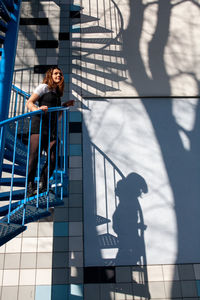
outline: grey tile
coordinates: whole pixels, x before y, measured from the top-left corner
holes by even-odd
[[[82,208],[69,208],[69,221],[72,222],[78,222],[82,221],[83,217],[81,216],[83,215]]]
[[[54,211],[54,221],[57,222],[67,222],[68,220],[68,208],[64,207],[56,207]]]
[[[174,298],[178,298],[182,297],[182,294],[180,281],[166,281],[165,283],[164,281],[165,288],[166,298],[170,298],[168,299]]]
[[[198,297],[193,297],[185,298],[186,297],[180,299],[187,300],[199,300],[200,298]],[[176,300],[177,300],[177,299],[176,298]]]
[[[133,296],[132,287],[131,283],[119,283],[121,284],[116,284],[115,287],[115,300],[133,300]]]
[[[69,193],[72,194],[80,194],[78,193],[82,194],[82,181],[69,181]]]
[[[82,168],[71,168],[69,171],[69,180],[82,180]],[[74,157],[76,157],[75,155]]]
[[[68,284],[68,279],[69,269],[52,269],[52,285],[61,284]]]
[[[82,236],[83,232],[83,226],[82,222],[69,222],[69,236]]]
[[[35,286],[19,286],[19,289],[18,300],[34,300],[35,298]]]
[[[5,254],[5,261],[4,268],[7,269],[14,269],[19,268],[20,264],[20,254],[18,253],[14,253],[10,254]]]
[[[69,238],[67,237],[54,237],[53,242],[53,252],[57,252],[68,251],[69,249]]]
[[[20,266],[22,269],[31,268],[33,269],[36,268],[36,253],[22,253],[21,256],[21,261]]]
[[[83,198],[82,194],[70,194],[69,197],[69,207],[82,207]]]
[[[150,293],[149,287],[148,283],[142,283],[144,284],[140,283],[139,284],[135,282],[133,283],[132,284],[132,292],[135,300],[136,299],[149,299],[150,297],[150,295],[152,299],[152,295]],[[160,290],[160,286],[158,286],[158,295],[162,294],[163,296],[164,292],[164,286],[161,294]],[[156,297],[157,297],[157,294],[153,293]],[[152,287],[152,289],[154,289],[154,285]],[[155,282],[152,283],[154,284]],[[156,287],[155,288],[156,290]]]
[[[192,264],[184,264],[182,265],[178,265],[178,268],[180,280],[194,280],[195,278],[195,274],[194,269]]]
[[[83,249],[83,241],[82,237],[69,237],[69,251],[82,251]]]
[[[200,264],[195,264],[193,265],[194,269],[195,275],[196,280],[200,280]]]
[[[83,268],[73,267],[72,266],[69,270],[69,275],[68,282],[71,284],[79,284],[83,283]]]
[[[51,237],[53,234],[53,223],[51,222],[39,222],[38,232],[38,236],[43,237]]]
[[[69,168],[81,168],[82,166],[82,156],[73,156],[69,157]]]
[[[103,300],[115,300],[115,295],[114,290],[115,292],[115,285],[113,284],[100,284],[100,299]]]
[[[100,300],[100,286],[97,284],[84,284],[84,299],[87,300],[94,300],[94,294],[95,296],[95,300]]]
[[[131,271],[132,273],[132,281],[135,283],[139,283],[137,284],[143,283],[146,279],[148,277],[144,275],[147,274],[147,266],[143,266],[135,265],[137,266],[133,266]]]
[[[80,133],[70,133],[69,138],[70,145],[71,144],[82,144],[82,134]]]
[[[116,267],[116,281],[117,283],[122,282],[130,282],[132,281],[131,274],[131,267]]]
[[[83,267],[83,252],[74,251],[70,251],[72,252],[69,252],[69,261],[68,263],[69,267]]]
[[[148,284],[149,288],[149,292],[151,296],[151,298],[165,298],[165,293],[164,282],[151,282]]]
[[[37,256],[37,268],[41,268],[39,269],[46,268],[51,268],[52,266],[53,256],[52,258],[52,253],[38,253]]]
[[[181,281],[182,295],[184,297],[197,297],[197,291],[196,282],[194,281]]]
[[[3,269],[4,263],[4,256],[5,258],[4,254],[0,254],[0,270]]]
[[[2,287],[2,293],[1,300],[17,300],[18,290],[18,286],[11,286],[5,287],[6,286]]]
[[[33,222],[35,223],[30,223],[28,227],[27,225],[27,230],[23,232],[23,237],[37,237],[38,229],[38,222]]]
[[[67,268],[68,266],[69,255],[68,252],[56,252],[58,253],[54,253],[52,259],[53,264],[53,268]]]

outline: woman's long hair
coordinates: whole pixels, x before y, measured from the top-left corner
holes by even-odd
[[[61,69],[57,67],[53,67],[49,69],[48,69],[43,80],[43,83],[47,84],[50,90],[51,90],[55,89],[58,95],[61,97],[63,96],[64,88],[64,78],[63,73]],[[55,69],[59,70],[61,73],[61,79],[59,83],[57,84],[53,81],[52,76],[53,72]]]

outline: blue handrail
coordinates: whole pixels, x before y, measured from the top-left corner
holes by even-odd
[[[49,214],[49,207],[61,204],[63,199],[63,186],[67,184],[63,182],[66,177],[67,172],[67,168],[66,164],[68,160],[66,156],[67,154],[67,117],[68,107],[52,107],[45,113],[41,110],[36,111],[23,114],[0,122],[0,128],[1,136],[6,136],[5,149],[6,159],[9,159],[12,166],[11,178],[8,180],[10,184],[10,191],[9,204],[0,208],[0,214],[5,216],[0,219],[0,228],[6,224],[8,226],[12,226],[17,224],[22,226],[24,231],[26,223],[36,220]],[[40,156],[42,139],[40,137],[39,144],[38,160],[37,173],[35,179],[37,186],[37,194],[35,195],[28,196],[27,190],[28,182],[28,165],[30,152],[31,122],[33,116],[40,115],[40,135],[41,137],[42,126],[42,116],[45,114],[49,114],[49,130],[47,158]],[[57,130],[56,137],[57,142],[56,147],[56,164],[53,176],[50,177],[50,143],[51,121],[51,113],[57,113]],[[14,190],[15,176],[15,166],[19,172],[20,163],[22,168],[26,170],[26,178],[22,177],[22,182],[24,179],[24,188],[21,200],[16,201],[14,197],[16,193]],[[28,137],[28,143],[26,147],[18,138],[19,121],[20,122],[25,120],[29,120]],[[47,190],[40,191],[39,186],[39,179],[42,166],[46,158],[48,162]],[[0,237],[0,245],[9,239],[4,237]],[[6,178],[0,179],[0,184],[4,184]],[[20,232],[19,228],[15,229],[16,232]],[[58,122],[58,117],[60,115],[61,120]],[[0,146],[2,141],[0,140]],[[21,180],[18,177],[17,180]]]

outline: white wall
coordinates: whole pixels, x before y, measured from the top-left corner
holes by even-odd
[[[80,88],[83,99],[84,130],[83,137],[84,165],[85,241],[86,265],[129,265],[138,263],[161,264],[199,262],[200,241],[199,236],[200,223],[198,214],[200,206],[199,201],[200,190],[199,185],[199,155],[200,151],[199,134],[200,123],[198,98],[191,98],[199,95],[199,62],[199,50],[200,16],[198,3],[189,1],[144,1],[122,0],[118,1],[84,0],[83,5],[81,44],[81,56],[79,75],[74,83],[74,89]],[[148,192],[138,199],[138,190],[147,184]]]

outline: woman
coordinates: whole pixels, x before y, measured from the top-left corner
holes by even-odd
[[[27,106],[30,111],[34,111],[41,110],[45,112],[42,118],[42,126],[41,147],[41,151],[44,150],[48,153],[48,145],[49,123],[49,114],[46,113],[49,107],[61,106],[61,100],[60,98],[63,96],[64,86],[64,77],[62,71],[58,67],[54,67],[49,69],[46,73],[43,83],[36,88],[31,96],[27,102]],[[31,130],[30,145],[29,167],[28,172],[28,197],[36,193],[36,185],[34,182],[35,177],[37,168],[39,143],[40,113],[32,118]],[[51,176],[54,170],[56,161],[56,142],[57,120],[57,112],[51,114],[51,121],[50,144],[50,167],[49,176]],[[47,186],[48,166],[48,156],[47,160],[42,170],[40,178],[40,190],[44,190]],[[69,101],[62,104],[64,106],[68,106],[73,105],[74,101]],[[35,105],[36,101],[38,102],[39,106]]]

